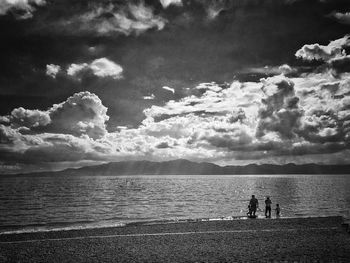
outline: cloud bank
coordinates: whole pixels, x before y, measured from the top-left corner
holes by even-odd
[[[37,163],[50,162],[95,161],[115,161],[129,159],[165,160],[181,158],[230,164],[253,162],[315,162],[322,160],[331,163],[349,163],[350,131],[350,69],[345,48],[349,42],[349,37],[345,36],[326,45],[316,44],[302,47],[295,55],[306,60],[315,59],[322,60],[325,66],[313,72],[302,73],[289,78],[284,74],[279,74],[252,82],[236,80],[229,84],[203,83],[189,89],[185,97],[168,101],[161,105],[152,105],[144,110],[145,118],[140,126],[133,128],[124,128],[109,132],[106,125],[109,119],[107,109],[97,95],[89,92],[80,92],[74,94],[66,100],[45,110],[36,110],[20,107],[12,110],[11,114],[0,117],[0,152],[4,161]],[[114,76],[115,67],[105,59],[99,59],[87,64],[72,64],[67,71],[72,77],[87,68],[99,77]],[[287,65],[282,65],[286,70],[291,68]]]

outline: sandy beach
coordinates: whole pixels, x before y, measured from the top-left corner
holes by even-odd
[[[0,262],[350,262],[350,236],[344,226],[342,217],[325,217],[319,218],[261,219],[213,221],[170,223],[164,224],[134,224],[123,227],[29,233],[0,235]]]

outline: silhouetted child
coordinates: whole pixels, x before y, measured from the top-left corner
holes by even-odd
[[[247,216],[251,217],[252,213],[251,207],[249,203],[248,208]]]
[[[276,209],[275,207],[276,214],[276,218],[279,218],[280,216],[280,208],[279,204],[276,204]]]

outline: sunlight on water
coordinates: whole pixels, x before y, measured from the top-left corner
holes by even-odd
[[[51,178],[45,177],[31,178],[0,178],[0,226],[2,230],[27,226],[63,226],[93,224],[102,224],[111,225],[122,222],[133,222],[137,221],[209,218],[233,216],[242,216],[246,214],[248,201],[251,195],[255,194],[260,203],[260,209],[264,208],[264,198],[269,195],[272,200],[274,209],[276,203],[280,203],[282,216],[288,217],[295,216],[315,216],[338,215],[349,217],[350,201],[350,175],[256,175],[252,176],[226,175],[205,176],[201,175],[175,176],[131,176],[115,177],[111,176],[95,177],[67,177]],[[262,216],[264,212],[257,213]]]

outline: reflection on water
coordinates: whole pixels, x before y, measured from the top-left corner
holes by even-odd
[[[246,214],[248,201],[251,195],[255,194],[259,200],[262,210],[265,196],[270,196],[272,200],[274,209],[276,203],[280,204],[282,211],[282,216],[304,216],[337,215],[349,216],[350,202],[350,175],[250,175],[221,175],[209,176],[205,175],[173,176],[131,176],[115,177],[111,176],[95,177],[66,177],[48,178],[43,177],[31,178],[0,178],[0,227],[4,229],[13,226],[67,224],[89,222],[123,222],[166,219],[203,218],[210,218],[231,216],[242,216]]]

